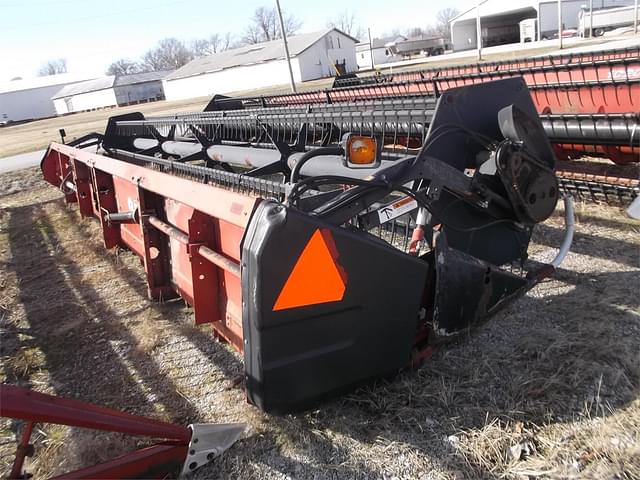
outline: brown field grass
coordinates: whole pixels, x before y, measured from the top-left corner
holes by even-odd
[[[241,421],[250,424],[247,434],[221,458],[195,474],[194,478],[308,478],[523,479],[546,478],[639,479],[640,471],[640,225],[612,207],[577,204],[578,222],[573,250],[552,280],[546,281],[470,336],[443,350],[418,370],[403,372],[391,381],[381,381],[296,415],[268,416],[247,404],[236,380],[243,370],[241,357],[225,345],[215,342],[207,326],[195,327],[191,310],[178,301],[155,303],[148,301],[139,260],[127,251],[104,252],[97,222],[80,219],[75,208],[64,206],[60,192],[41,181],[37,169],[0,176],[0,184],[14,187],[0,191],[0,381],[180,423]],[[36,456],[28,462],[27,469],[39,479],[108,458],[141,445],[134,438],[42,425],[35,433]],[[535,231],[533,259],[550,260],[563,235],[561,210]],[[9,471],[19,422],[0,421],[0,477]]]

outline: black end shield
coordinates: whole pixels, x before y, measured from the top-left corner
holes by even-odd
[[[372,378],[393,374],[409,363],[419,321],[420,305],[427,277],[428,263],[401,252],[373,236],[328,224],[317,218],[272,201],[265,201],[258,207],[248,228],[242,249],[242,273],[244,350],[248,399],[262,410],[273,412],[286,412],[306,407],[318,400]]]

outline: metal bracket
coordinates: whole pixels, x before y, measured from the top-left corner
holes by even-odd
[[[192,432],[191,438],[186,459],[182,469],[181,475],[184,475],[208,463],[220,455],[234,444],[245,430],[248,424],[243,423],[232,423],[230,424],[194,424],[188,425]]]

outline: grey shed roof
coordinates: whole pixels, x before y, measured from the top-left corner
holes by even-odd
[[[117,86],[129,85],[160,80],[166,77],[172,71],[158,71],[120,76],[112,75],[65,86],[52,97],[52,100],[110,88]]]
[[[250,45],[198,58],[193,60],[167,76],[164,80],[173,80],[222,70],[244,65],[258,64],[272,60],[284,58],[284,49],[282,39]],[[290,55],[294,57],[300,54],[331,32],[335,31],[355,41],[355,39],[336,29],[330,28],[321,31],[296,35],[287,38]]]
[[[114,86],[122,86],[135,84],[161,80],[174,71],[170,70],[166,71],[158,71],[117,76],[115,80]]]
[[[65,86],[50,99],[54,100],[60,98],[106,89],[113,87],[115,78],[116,77],[112,75],[108,76],[86,81]]]

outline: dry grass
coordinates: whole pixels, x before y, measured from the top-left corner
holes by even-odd
[[[35,347],[27,348],[22,347],[14,355],[6,359],[6,368],[14,372],[15,376],[18,378],[28,378],[40,369],[43,365],[43,359],[41,351]]]
[[[97,222],[80,220],[75,209],[64,206],[59,192],[35,179],[33,171],[21,174],[30,181],[0,196],[0,348],[2,381],[182,423],[244,421],[250,424],[249,434],[219,460],[197,473],[196,478],[407,478],[428,479],[509,478],[640,478],[640,226],[614,208],[578,204],[578,223],[574,249],[556,275],[500,314],[469,338],[445,348],[419,370],[404,372],[391,381],[382,381],[323,404],[313,411],[280,417],[267,416],[246,404],[242,390],[234,386],[242,370],[241,356],[213,340],[208,328],[193,327],[192,311],[179,302],[149,303],[138,259],[128,252],[103,252]],[[40,477],[99,461],[138,446],[135,439],[44,426],[36,438],[37,456],[28,468]],[[549,260],[562,235],[560,211],[537,230],[532,248],[535,259]],[[0,476],[8,470],[18,423],[0,422]],[[11,180],[20,183],[19,173]]]

